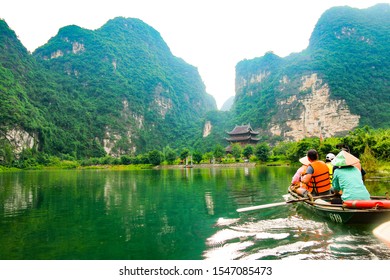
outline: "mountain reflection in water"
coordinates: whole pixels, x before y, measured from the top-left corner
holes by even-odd
[[[326,221],[302,209],[301,204],[297,203],[238,214],[236,209],[249,206],[268,204],[282,201],[295,170],[291,167],[262,167],[248,168],[205,168],[120,171],[106,170],[52,170],[0,173],[0,259],[36,260],[40,259],[105,260],[220,260],[325,259],[390,259],[390,249],[373,235],[371,226],[341,225]],[[371,195],[381,195],[390,190],[388,182],[379,180],[366,181]]]

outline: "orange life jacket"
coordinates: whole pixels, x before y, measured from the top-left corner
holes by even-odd
[[[314,172],[312,175],[311,179],[308,183],[307,186],[309,191],[311,192],[315,191],[315,193],[319,194],[323,192],[325,192],[331,189],[331,185],[330,181],[329,170],[328,166],[323,162],[321,161],[315,161],[310,164],[314,170]]]

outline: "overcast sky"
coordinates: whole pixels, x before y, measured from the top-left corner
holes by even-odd
[[[235,94],[235,66],[240,60],[263,56],[269,50],[282,57],[294,52],[300,52],[308,46],[310,36],[320,16],[330,7],[347,5],[358,8],[366,8],[379,3],[389,3],[389,1],[371,0],[252,0],[92,0],[1,0],[0,15],[15,32],[25,47],[31,52],[57,34],[58,30],[62,27],[73,24],[92,30],[101,27],[110,19],[120,16],[138,18],[157,30],[171,49],[172,53],[198,68],[208,93],[214,96],[220,109],[225,100]]]

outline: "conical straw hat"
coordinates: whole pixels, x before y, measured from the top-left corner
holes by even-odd
[[[339,152],[335,158],[331,162],[333,166],[351,166],[359,162],[360,162],[360,160],[351,154],[343,150],[344,151]]]
[[[300,158],[299,160],[302,164],[307,166],[308,164],[309,166],[310,162],[307,156]]]

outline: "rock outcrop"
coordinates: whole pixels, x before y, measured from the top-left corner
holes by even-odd
[[[36,135],[32,135],[26,131],[20,128],[14,128],[8,131],[7,130],[5,137],[9,142],[13,148],[14,152],[17,154],[21,153],[24,149],[30,149],[34,148],[38,144]]]
[[[204,125],[203,134],[203,138],[207,137],[209,134],[210,136],[210,134],[212,130],[212,125],[210,121],[206,121]]]
[[[274,136],[281,136],[286,139],[297,140],[307,137],[331,137],[337,135],[342,135],[358,126],[360,117],[351,113],[347,105],[344,100],[336,100],[330,98],[330,93],[329,86],[325,83],[314,73],[313,75],[301,77],[301,85],[297,94],[291,96],[286,99],[281,99],[277,101],[278,107],[277,112],[269,126],[270,133]]]

